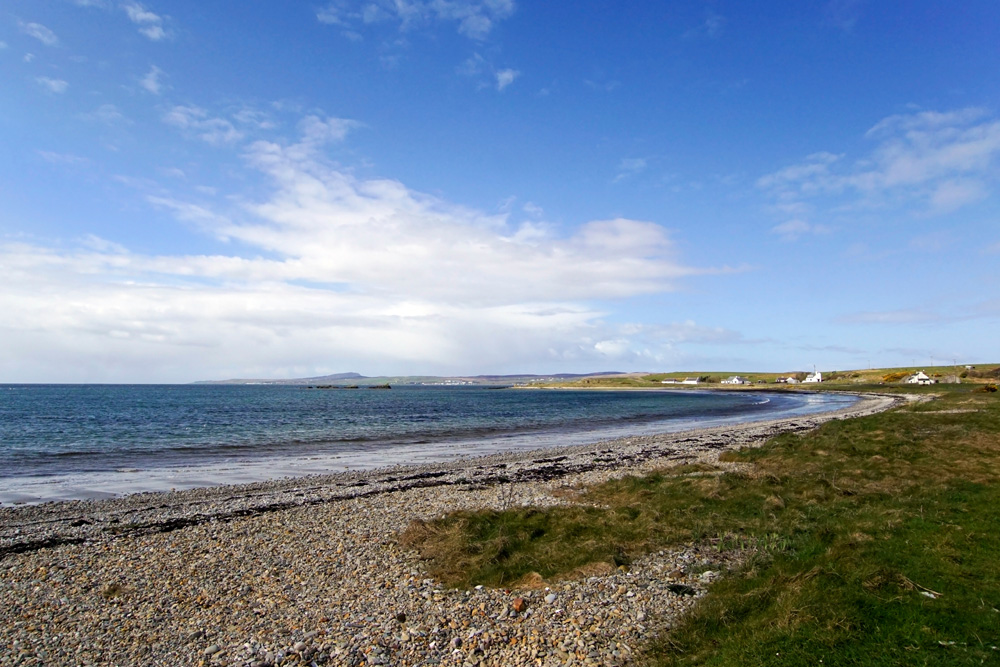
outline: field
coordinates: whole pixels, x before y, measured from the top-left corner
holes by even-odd
[[[879,415],[829,423],[813,431],[776,437],[763,447],[723,454],[723,465],[672,468],[646,478],[630,478],[582,490],[578,502],[544,510],[526,507],[452,514],[421,532],[417,545],[435,573],[454,586],[486,585],[509,586],[533,572],[549,580],[572,577],[597,563],[624,566],[641,554],[675,544],[698,543],[739,554],[743,565],[716,582],[686,622],[646,650],[649,665],[925,665],[1000,664],[1000,396],[980,382],[919,387],[891,386],[894,391],[913,392],[923,399]]]

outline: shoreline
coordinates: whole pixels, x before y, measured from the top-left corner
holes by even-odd
[[[732,557],[694,544],[640,558],[626,571],[608,567],[576,582],[539,582],[536,590],[446,590],[425,574],[414,554],[399,546],[397,536],[412,520],[434,518],[451,511],[521,504],[543,506],[564,503],[575,488],[615,477],[685,463],[714,460],[729,448],[760,445],[775,434],[809,430],[825,422],[873,414],[905,402],[905,397],[865,394],[851,407],[819,414],[697,430],[429,464],[164,493],[146,493],[105,500],[67,501],[0,509],[0,647],[0,666],[40,664],[329,665],[630,665],[643,643],[685,614]],[[527,609],[514,609],[519,596]]]
[[[447,485],[474,486],[545,481],[587,472],[629,469],[652,460],[686,460],[702,453],[755,444],[780,433],[810,429],[830,420],[862,416],[889,408],[905,400],[894,395],[860,394],[857,404],[827,412],[648,435],[627,436],[588,444],[544,448],[456,458],[449,461],[280,478],[241,484],[208,486],[176,491],[138,492],[110,498],[53,501],[0,507],[0,556],[63,543],[79,543],[120,536],[164,532],[207,521],[222,520],[385,493]]]
[[[811,396],[806,392],[792,392],[796,397],[779,397],[789,392],[774,391],[779,403],[788,400],[799,403],[754,415],[748,405],[742,414],[707,416],[664,416],[632,419],[576,422],[557,427],[488,430],[439,436],[414,434],[386,447],[377,441],[294,448],[290,450],[256,452],[251,448],[216,447],[217,454],[165,463],[153,453],[144,461],[141,450],[123,460],[108,459],[97,463],[82,461],[86,471],[67,469],[33,473],[14,468],[14,475],[0,479],[0,508],[61,501],[109,499],[137,493],[166,492],[216,486],[236,486],[282,478],[293,478],[410,465],[443,464],[463,456],[480,456],[510,452],[529,452],[542,448],[584,445],[638,435],[652,435],[768,419],[777,419],[836,409],[838,400],[854,396]],[[706,389],[688,391],[615,387],[585,389],[590,393],[695,393],[703,396],[727,391]],[[753,402],[771,403],[775,397],[757,395]],[[751,391],[734,391],[749,399]],[[77,460],[70,458],[66,466]]]

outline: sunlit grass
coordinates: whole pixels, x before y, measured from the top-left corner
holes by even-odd
[[[751,549],[757,553],[739,572],[717,582],[684,624],[648,650],[650,664],[841,664],[874,665],[919,664],[977,664],[1000,661],[1000,419],[1000,396],[961,385],[937,389],[941,397],[870,417],[829,423],[812,432],[779,436],[762,448],[724,454],[726,469],[686,465],[646,477],[616,480],[582,492],[576,504],[543,510],[528,508],[455,514],[443,520],[411,526],[406,538],[426,556],[433,571],[455,587],[484,583],[506,587],[535,573],[550,581],[599,567],[626,565],[641,553],[671,545],[708,541],[718,548]]]

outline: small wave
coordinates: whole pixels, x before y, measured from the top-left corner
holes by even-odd
[[[98,456],[102,455],[102,452],[96,451],[85,451],[49,452],[40,452],[41,456],[50,457],[58,459],[73,458],[80,458]]]
[[[114,471],[120,473],[134,473],[141,472],[141,468],[119,468]]]

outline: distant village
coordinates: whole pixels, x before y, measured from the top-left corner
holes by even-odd
[[[884,377],[883,382],[888,382],[919,385],[929,385],[941,383],[950,384],[956,384],[961,382],[961,377],[957,374],[933,377],[921,370],[911,374],[901,373]],[[772,383],[789,385],[800,384],[816,384],[824,382],[823,373],[816,371],[811,373],[802,373],[776,377]],[[753,380],[739,375],[734,375],[717,382],[724,385],[740,385],[769,384],[768,380],[762,379]],[[710,379],[703,377],[669,378],[661,380],[661,384],[696,385],[708,383]],[[966,370],[975,368],[967,365]]]

